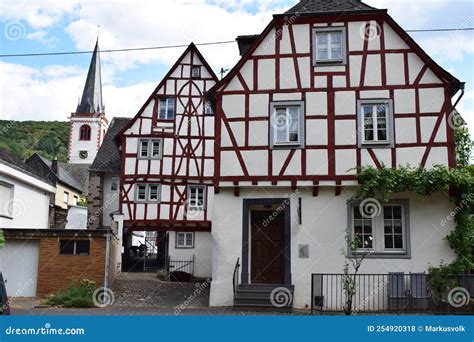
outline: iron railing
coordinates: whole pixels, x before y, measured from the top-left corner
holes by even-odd
[[[235,298],[239,283],[239,276],[240,262],[239,264],[240,258],[238,258],[234,269],[233,276],[233,292]]]
[[[181,272],[186,273],[190,275],[194,275],[194,254],[191,260],[172,260],[169,256],[167,262],[167,267],[168,273],[177,272]]]
[[[450,275],[434,277],[424,273],[396,273],[385,274],[312,274],[311,283],[311,312],[326,313],[342,313],[349,314],[368,313],[372,314],[381,313],[413,313],[417,312],[455,314],[474,314],[474,275]]]

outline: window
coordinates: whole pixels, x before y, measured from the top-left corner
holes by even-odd
[[[80,135],[79,139],[83,141],[90,141],[91,139],[91,129],[89,125],[82,125],[80,128]]]
[[[113,191],[117,191],[119,187],[119,177],[115,176],[114,175],[111,179],[111,185],[110,190]]]
[[[380,255],[384,256],[407,256],[409,253],[409,224],[408,201],[396,200],[383,205],[379,203],[369,208],[373,203],[367,204],[364,209],[363,203],[352,202],[349,206],[349,214],[352,236],[358,237],[358,250],[363,250],[370,251],[372,256],[376,256]],[[375,207],[375,211],[371,210]]]
[[[201,76],[201,67],[199,66],[193,66],[192,69],[192,78],[200,78]]]
[[[69,202],[69,194],[68,192],[64,192],[63,195],[63,202],[66,204],[70,203]]]
[[[0,217],[3,217],[12,218],[13,215],[12,210],[12,206],[13,194],[14,186],[11,184],[0,182]]]
[[[174,118],[174,98],[170,97],[168,98],[164,98],[159,100],[159,107],[158,111],[159,111],[158,119],[161,120],[173,120]]]
[[[205,114],[208,115],[213,115],[214,113],[211,102],[208,100],[206,100],[205,103]]]
[[[391,147],[393,144],[392,113],[392,104],[391,100],[358,100],[358,118],[359,124],[358,128],[359,134],[359,147],[366,145],[384,147]]]
[[[73,196],[73,205],[76,206],[78,202],[78,196]]]
[[[340,64],[344,64],[346,59],[345,42],[345,31],[341,28],[323,28],[319,29],[314,29],[314,60],[315,64],[334,63]]]
[[[158,202],[160,199],[160,186],[157,184],[138,184],[136,187],[136,201],[139,202]]]
[[[139,158],[144,159],[161,159],[161,150],[162,140],[160,139],[156,139],[154,140],[140,140],[139,149]]]
[[[206,187],[204,186],[189,186],[188,197],[188,208],[193,209],[204,209],[205,207],[205,191]]]
[[[304,142],[303,131],[304,133],[304,123],[303,102],[282,102],[280,103],[276,102],[271,104],[270,135],[272,148],[293,146],[294,147],[302,147]]]
[[[177,232],[176,235],[176,248],[194,248],[194,232]]]
[[[76,255],[85,256],[89,255],[90,245],[90,241],[88,240],[60,240],[60,250],[59,254],[62,255]]]

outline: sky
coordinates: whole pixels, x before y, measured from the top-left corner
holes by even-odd
[[[98,34],[101,50],[114,49],[159,46],[234,40],[239,35],[261,33],[275,13],[282,13],[299,0],[187,0],[159,1],[133,0],[95,1],[91,0],[45,1],[0,0],[0,54],[10,54],[92,50]],[[65,121],[75,109],[83,89],[91,54],[72,55],[0,58],[0,119],[15,120],[54,120]],[[173,49],[107,53],[101,53],[104,101],[108,118],[120,116],[133,117],[185,48]],[[440,65],[466,84],[466,93],[458,106],[474,137],[474,31],[457,31],[453,32],[436,32],[410,33],[417,43]],[[366,4],[379,8],[386,8],[391,16],[405,29],[465,28],[474,27],[474,0],[366,0]],[[239,59],[237,43],[199,48],[217,74],[221,68],[231,68]]]

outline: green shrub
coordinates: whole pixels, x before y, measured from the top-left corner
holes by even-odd
[[[96,288],[96,283],[89,280],[85,279],[78,283],[74,283],[66,290],[60,291],[49,298],[44,302],[48,305],[79,308],[94,307],[93,296],[94,292]]]

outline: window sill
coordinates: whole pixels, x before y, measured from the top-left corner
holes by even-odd
[[[377,149],[386,149],[393,148],[393,144],[389,142],[387,143],[383,142],[385,143],[364,143],[359,146],[359,148],[363,148],[368,149],[366,148]]]
[[[319,61],[313,62],[313,66],[316,67],[333,66],[345,66],[346,64],[347,63],[341,60],[333,61],[329,60],[327,61]]]
[[[175,249],[194,249],[194,246],[188,247],[181,246],[180,248],[180,246],[176,246]]]
[[[411,255],[410,255],[406,252],[372,252],[365,257],[368,259],[411,259]],[[352,258],[356,255],[358,256],[363,254],[361,253],[363,252],[351,252],[349,256],[351,258]]]
[[[281,144],[273,144],[271,147],[271,149],[301,149],[304,147],[300,144],[302,143],[297,143],[293,144],[293,143],[284,144],[280,143]]]

